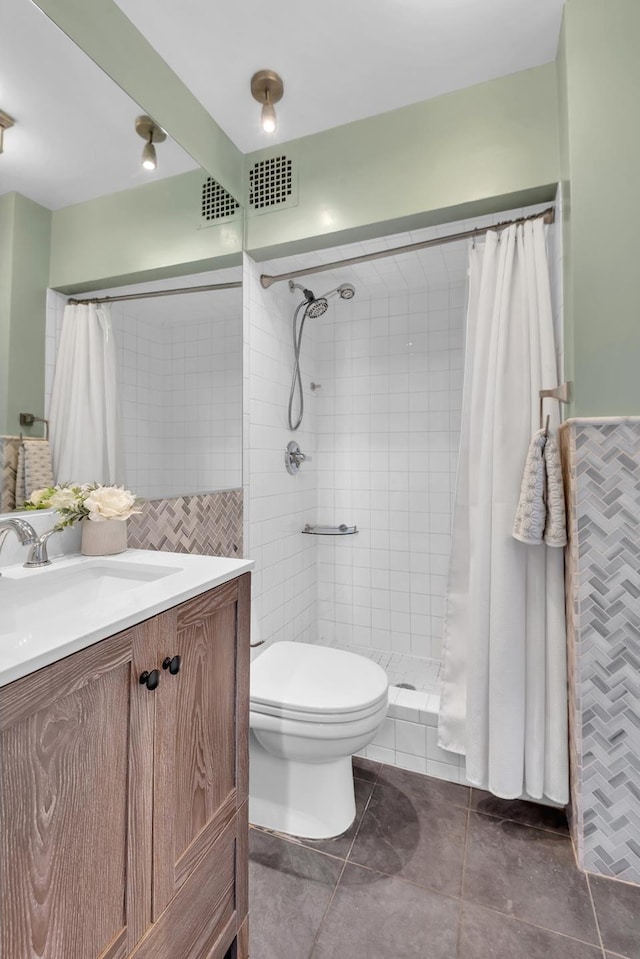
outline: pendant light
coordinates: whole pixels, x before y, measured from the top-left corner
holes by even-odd
[[[148,116],[144,115],[136,118],[135,127],[137,134],[146,141],[145,145],[142,152],[141,163],[145,170],[152,171],[156,169],[157,165],[157,157],[154,144],[162,142],[166,140],[166,133]]]
[[[261,124],[263,131],[270,134],[275,132],[277,125],[277,119],[274,104],[280,101],[283,95],[283,81],[278,74],[270,70],[260,70],[254,74],[251,80],[251,93],[255,100],[262,104],[261,117]]]

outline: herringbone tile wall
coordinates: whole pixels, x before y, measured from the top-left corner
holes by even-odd
[[[243,490],[228,490],[217,492],[165,499],[143,501],[141,514],[132,516],[128,522],[128,545],[132,548],[222,556],[239,557],[243,556]]]
[[[561,429],[568,497],[570,539],[567,564],[572,760],[572,827],[580,864],[586,870],[640,884],[640,418],[617,419],[568,421]]]

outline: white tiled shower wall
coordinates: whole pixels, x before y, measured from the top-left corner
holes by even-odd
[[[119,386],[124,445],[125,483],[141,497],[167,497],[199,491],[238,488],[242,469],[241,413],[242,409],[242,336],[240,311],[234,314],[213,316],[205,321],[157,324],[135,317],[129,304],[117,303],[110,308],[117,347]],[[47,319],[46,384],[46,403],[48,408],[55,366],[55,358],[66,298],[49,290]]]
[[[461,416],[465,285],[453,285],[438,289],[421,289],[370,298],[362,288],[346,306],[347,317],[331,309],[319,324],[321,389],[313,401],[318,415],[318,519],[319,523],[357,525],[359,532],[355,536],[323,537],[318,543],[319,641],[338,645],[351,644],[439,659]]]
[[[254,630],[259,629],[263,640],[295,640],[313,642],[317,637],[316,543],[313,537],[301,533],[305,523],[314,521],[316,506],[316,415],[312,406],[306,410],[302,427],[293,435],[287,426],[287,408],[292,371],[292,312],[300,297],[293,297],[284,283],[265,291],[259,284],[260,273],[266,270],[266,264],[257,264],[244,255],[244,341],[245,363],[244,388],[245,429],[244,492],[245,553],[256,562],[252,590]],[[316,377],[317,355],[317,325],[306,323],[301,362],[305,383]],[[284,463],[285,447],[293,437],[312,461],[303,464],[296,476],[287,473]]]

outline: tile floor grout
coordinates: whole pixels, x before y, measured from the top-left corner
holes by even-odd
[[[478,816],[514,824],[520,827],[534,829],[556,836],[569,838],[568,833],[561,830],[554,829],[536,824],[523,822],[517,819],[514,819],[507,816],[502,816],[479,809],[470,807],[469,812]]]
[[[603,958],[606,959],[606,952],[595,905],[595,901],[592,893],[590,881],[588,873],[584,873],[586,880],[589,897],[594,916],[595,923]]]
[[[345,859],[339,874],[330,898],[321,918],[307,959],[313,959],[313,953],[315,952],[320,934],[335,897],[345,870],[347,866],[347,862]]]
[[[348,864],[350,855],[364,819],[376,786],[379,769],[374,780],[358,780],[361,782],[372,782],[372,787],[359,820],[352,840],[344,859],[343,866],[337,880],[330,899],[320,921],[308,959],[312,959],[325,921],[337,893],[341,881]],[[312,851],[320,852],[315,850],[311,847]]]
[[[469,835],[469,831],[471,811],[471,805],[472,793],[469,794],[469,805],[467,810],[467,814],[462,863],[460,886],[460,904],[458,932],[456,950],[456,956],[460,956],[461,944],[461,940],[463,932],[463,920],[464,896],[464,886],[466,870],[466,863]]]
[[[510,920],[551,934],[570,941],[593,948],[600,948],[600,944],[576,937],[541,925],[530,920],[522,918],[511,913],[506,913],[496,908],[469,898],[462,898],[460,902],[471,904]],[[620,959],[629,959],[624,956]]]

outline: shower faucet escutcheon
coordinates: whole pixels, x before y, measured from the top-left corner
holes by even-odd
[[[311,458],[302,452],[298,443],[292,440],[288,444],[285,451],[285,466],[287,470],[291,475],[295,475],[298,471],[303,462],[309,462]]]

